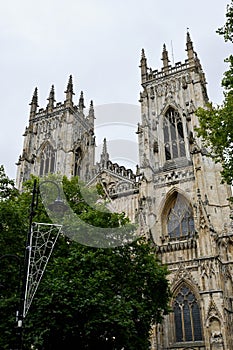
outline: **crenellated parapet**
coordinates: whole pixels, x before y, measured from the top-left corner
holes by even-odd
[[[141,73],[141,78],[142,86],[146,85],[145,86],[153,80],[158,81],[162,79],[166,78],[175,74],[190,71],[195,71],[202,74],[203,83],[206,83],[205,76],[197,54],[194,50],[192,41],[191,40],[189,32],[187,32],[186,45],[187,59],[183,63],[177,62],[171,66],[168,53],[165,43],[163,46],[162,57],[161,59],[163,64],[161,70],[153,70],[152,68],[148,67],[144,49],[142,49],[142,54],[140,63]]]
[[[35,89],[30,106],[31,106],[30,111],[30,119],[29,117],[30,124],[35,123],[44,118],[47,119],[57,115],[61,112],[70,112],[75,115],[87,130],[88,131],[94,127],[94,112],[93,101],[90,101],[90,106],[89,110],[85,115],[84,95],[83,91],[81,91],[79,100],[78,100],[77,104],[74,104],[73,97],[75,94],[73,88],[72,76],[70,76],[68,81],[67,88],[65,91],[65,101],[56,103],[55,96],[55,89],[53,84],[49,94],[47,106],[43,108],[39,108],[38,101],[38,88]]]
[[[51,173],[59,172],[69,177],[76,175],[80,176],[84,180],[88,179],[93,170],[94,164],[95,143],[94,126],[95,116],[93,102],[91,100],[89,110],[85,110],[84,95],[82,90],[76,105],[74,101],[74,90],[72,77],[70,75],[65,93],[65,100],[62,102],[56,102],[54,85],[52,85],[45,107],[40,107],[38,101],[38,88],[35,89],[30,106],[29,124],[26,128],[24,134],[24,141],[23,152],[19,157],[17,164],[18,168],[17,181],[17,186],[21,188],[23,182],[29,178],[30,174],[41,176]]]

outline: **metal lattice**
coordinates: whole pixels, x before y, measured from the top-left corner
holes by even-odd
[[[24,298],[24,302],[23,317],[25,317],[31,305],[33,299],[42,277],[50,257],[54,248],[56,242],[61,230],[62,225],[39,223],[33,223],[31,231],[31,237],[30,246],[26,248],[29,249],[29,259],[27,271],[27,277],[25,294]]]

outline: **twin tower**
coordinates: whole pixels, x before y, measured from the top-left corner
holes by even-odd
[[[81,91],[77,106],[74,102],[73,82],[70,75],[63,103],[55,103],[55,93],[52,85],[46,108],[38,109],[37,88],[31,102],[29,121],[25,131],[23,151],[18,160],[17,187],[22,188],[23,182],[33,174],[39,176],[58,172],[70,177],[77,175],[90,185],[99,182],[103,185],[107,196],[113,208],[118,211],[125,211],[132,221],[138,221],[142,232],[154,242],[159,257],[163,263],[168,265],[170,272],[169,276],[172,293],[171,306],[172,312],[165,318],[163,323],[152,326],[151,349],[189,350],[233,350],[233,233],[230,221],[230,209],[228,199],[231,195],[230,187],[221,183],[220,166],[211,160],[200,139],[196,137],[195,129],[199,124],[195,111],[199,107],[205,107],[208,100],[205,75],[189,34],[187,32],[186,44],[187,60],[171,66],[165,44],[162,53],[162,69],[156,70],[150,69],[143,49],[140,64],[142,90],[140,94],[141,112],[141,122],[137,125],[139,162],[135,175],[132,170],[111,161],[105,140],[99,163],[95,163],[95,118],[92,100],[87,114],[85,110],[83,94]]]

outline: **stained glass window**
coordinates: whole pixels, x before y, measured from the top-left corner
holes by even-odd
[[[175,322],[175,328],[176,342],[201,341],[202,339],[202,330],[200,313],[200,309],[197,301],[195,296],[188,286],[184,285],[179,289],[177,294],[173,303],[173,307]]]
[[[174,108],[169,108],[165,116],[163,125],[164,137],[165,156],[166,160],[177,158],[186,156],[184,138],[183,126],[181,118],[178,112],[173,109]]]
[[[174,198],[170,206],[170,208],[167,217],[167,229],[169,237],[172,238],[186,237],[192,235],[194,232],[194,221],[191,207],[188,204],[181,195],[177,194]]]
[[[46,175],[49,173],[54,173],[55,171],[55,152],[53,148],[50,144],[47,144],[46,146],[41,153],[40,160],[40,176]]]

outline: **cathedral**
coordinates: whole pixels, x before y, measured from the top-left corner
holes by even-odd
[[[205,75],[189,33],[187,33],[186,42],[187,57],[184,62],[170,63],[167,48],[163,45],[162,58],[162,67],[156,71],[148,67],[146,55],[143,49],[140,62],[141,76],[141,91],[140,95],[141,113],[141,121],[137,126],[139,161],[136,172],[111,161],[105,138],[101,158],[95,163],[95,113],[92,100],[86,114],[82,91],[77,106],[73,101],[74,89],[71,75],[65,93],[65,101],[56,103],[54,87],[52,85],[46,108],[39,108],[36,88],[30,106],[29,122],[24,134],[24,147],[18,161],[17,182],[18,188],[22,188],[22,183],[32,175],[41,176],[51,173],[60,173],[70,177],[77,175],[89,185],[101,183],[112,207],[117,211],[124,211],[133,222],[138,222],[142,232],[155,244],[160,261],[168,266],[170,272],[169,277],[172,294],[171,305],[171,313],[165,317],[163,323],[154,325],[151,334],[151,350],[229,350],[233,349],[233,228],[230,218],[230,207],[227,199],[231,196],[231,187],[221,183],[221,167],[208,157],[208,151],[196,135],[195,129],[199,124],[195,112],[197,108],[206,106],[208,99]]]

